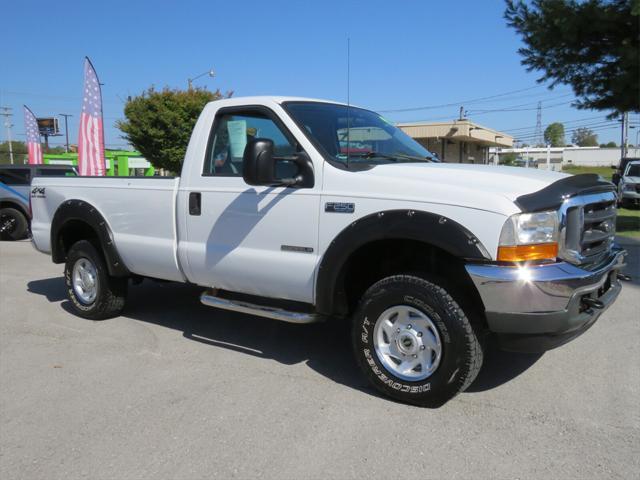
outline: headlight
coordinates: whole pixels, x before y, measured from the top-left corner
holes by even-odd
[[[498,260],[513,262],[532,260],[555,260],[558,253],[558,211],[546,211],[542,212],[515,214],[508,218],[502,229],[499,242],[498,255]]]
[[[629,191],[635,190],[636,186],[635,184],[625,184],[622,190]]]

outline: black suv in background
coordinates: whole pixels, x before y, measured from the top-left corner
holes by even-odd
[[[77,176],[77,171],[73,166],[67,165],[0,165],[0,240],[18,240],[26,237],[29,230],[30,215],[29,206],[30,185],[33,177],[38,176]]]

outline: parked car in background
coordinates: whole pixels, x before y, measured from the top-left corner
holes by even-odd
[[[25,238],[28,232],[31,217],[29,204],[30,186],[32,178],[36,176],[76,176],[77,172],[74,167],[66,165],[1,165],[0,170],[0,240],[17,240]]]
[[[633,205],[637,206],[640,205],[640,159],[628,162],[618,182],[618,199],[621,206],[626,207]]]
[[[637,161],[640,161],[640,158],[635,158],[627,157],[621,159],[619,165],[613,165],[610,167],[616,171],[612,175],[612,183],[618,186],[623,175],[629,163]]]

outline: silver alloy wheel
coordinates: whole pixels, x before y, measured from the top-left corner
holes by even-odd
[[[88,259],[83,257],[78,259],[73,266],[72,279],[72,283],[74,291],[78,299],[83,303],[88,305],[95,301],[97,294],[98,285],[97,270],[94,264]]]
[[[411,381],[420,381],[426,379],[434,373],[440,363],[442,352],[442,345],[438,331],[434,323],[424,312],[407,305],[398,305],[385,310],[379,317],[376,322],[373,335],[374,346],[378,359],[387,370],[395,376],[401,379]]]

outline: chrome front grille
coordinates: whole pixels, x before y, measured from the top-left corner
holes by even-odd
[[[616,209],[616,198],[613,192],[585,195],[569,198],[563,204],[560,210],[560,246],[559,257],[573,264],[595,264],[607,256],[611,251],[615,235]]]

